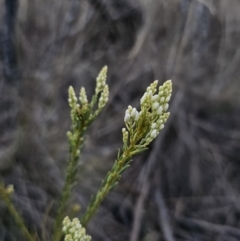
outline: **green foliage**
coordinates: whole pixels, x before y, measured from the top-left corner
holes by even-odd
[[[106,83],[107,73],[107,67],[105,66],[100,72],[96,80],[96,84],[95,93],[92,98],[90,104],[88,101],[85,89],[83,86],[80,91],[79,98],[77,98],[73,87],[69,87],[69,97],[68,101],[71,109],[71,113],[72,129],[67,133],[69,141],[69,151],[70,155],[68,163],[66,176],[65,183],[63,188],[62,195],[59,202],[59,206],[56,219],[55,226],[53,233],[53,241],[59,241],[62,235],[61,228],[62,221],[65,216],[66,206],[70,196],[76,176],[78,170],[80,153],[84,142],[84,135],[87,129],[90,125],[96,118],[107,103],[109,94],[108,87]]]
[[[124,121],[126,126],[127,127],[122,129],[123,135],[123,146],[122,150],[119,150],[117,157],[111,170],[109,171],[97,193],[92,199],[81,221],[82,225],[85,226],[95,213],[101,203],[111,190],[113,188],[118,184],[122,174],[130,165],[133,156],[138,154],[146,150],[149,143],[153,141],[162,129],[169,116],[169,112],[166,112],[168,108],[168,103],[170,99],[172,90],[172,84],[170,80],[159,87],[157,95],[156,95],[158,81],[154,81],[147,89],[140,101],[141,109],[139,113],[136,108],[129,106],[125,113]]]
[[[99,189],[92,199],[89,205],[81,219],[81,223],[76,217],[72,222],[66,217],[67,205],[75,182],[79,164],[79,157],[83,146],[85,133],[87,129],[100,113],[108,101],[109,93],[109,89],[106,83],[107,73],[106,65],[100,72],[96,80],[96,86],[94,94],[89,102],[84,87],[81,88],[78,99],[73,87],[69,87],[69,98],[68,100],[71,111],[71,120],[72,124],[71,129],[67,134],[69,141],[69,158],[66,170],[65,181],[60,199],[52,237],[52,241],[60,241],[63,235],[65,236],[65,241],[90,241],[91,237],[87,235],[84,227],[94,215],[101,203],[108,194],[119,182],[122,174],[131,164],[132,157],[146,150],[148,146],[157,136],[163,128],[169,116],[168,108],[172,90],[172,85],[171,80],[166,81],[162,86],[157,87],[159,81],[154,81],[147,89],[140,101],[140,111],[128,105],[124,118],[125,126],[122,130],[123,138],[123,146],[118,152],[117,157],[110,171],[108,172]],[[1,183],[0,188],[0,198],[2,198],[10,212],[14,218],[18,226],[22,231],[28,241],[33,241],[37,239],[29,232],[25,225],[23,220],[11,201],[10,195],[14,190],[11,185],[6,188]]]
[[[11,214],[19,228],[25,236],[26,240],[31,241],[35,241],[35,237],[29,232],[25,224],[23,219],[18,211],[15,207],[11,200],[11,195],[14,191],[13,185],[8,185],[6,188],[3,183],[0,183],[0,197],[5,203],[7,207],[10,214]]]

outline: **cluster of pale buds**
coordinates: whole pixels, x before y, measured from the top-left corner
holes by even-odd
[[[80,90],[79,99],[81,104],[84,105],[88,104],[88,101],[86,91],[84,87],[83,86]]]
[[[76,96],[75,92],[72,86],[70,86],[69,89],[68,93],[69,91],[69,96],[68,101],[69,105],[71,108],[75,108],[77,106],[77,102],[78,100]]]
[[[63,229],[62,229],[65,234],[65,238],[64,241],[90,241],[91,239],[92,238],[88,235],[86,235],[86,231],[84,227],[82,227],[81,223],[80,225],[80,221],[76,218],[73,219],[71,223],[71,220],[68,218],[70,217],[65,217],[63,221]]]
[[[124,145],[127,145],[128,140],[129,136],[129,132],[125,129],[127,128],[122,128],[123,141]]]
[[[166,81],[163,85],[159,87],[159,90],[157,94],[155,94],[158,82],[157,80],[153,82],[147,89],[140,101],[141,107],[142,108],[144,108],[151,107],[152,111],[158,113],[156,114],[160,115],[164,112],[166,112],[169,106],[168,101],[169,103],[170,97],[171,99],[172,85],[171,80]]]
[[[139,123],[145,123],[146,127],[148,130],[145,136],[140,143],[148,145],[154,138],[156,138],[159,133],[164,127],[164,125],[169,117],[169,113],[167,111],[169,106],[168,102],[170,101],[172,90],[172,84],[171,80],[166,81],[163,85],[159,87],[157,92],[158,81],[156,80],[148,87],[147,87],[146,91],[142,97],[140,101],[141,110],[139,113],[136,109],[129,105],[125,113],[124,120],[126,124],[127,129],[130,128],[137,128],[138,125],[142,125]],[[123,134],[125,134],[124,140],[127,140],[126,132],[125,127]],[[133,129],[133,131],[137,131],[137,129]],[[135,123],[137,125],[130,125]]]
[[[165,124],[169,116],[169,113],[164,113],[164,114],[160,116],[160,117],[157,121],[152,123],[150,129],[150,130],[146,138],[146,143],[150,143],[152,140],[156,138],[159,133],[164,127],[164,122]]]
[[[132,107],[132,106],[129,105],[128,108],[125,113],[124,122],[129,122],[131,119],[135,121],[138,121],[140,114],[137,110],[137,109]]]
[[[109,89],[108,85],[105,85],[104,89],[103,90],[99,99],[99,101],[98,105],[99,109],[101,109],[105,106],[108,101],[109,95]]]
[[[106,86],[107,72],[108,69],[107,66],[104,66],[97,77],[96,81],[96,85],[95,92],[97,94],[101,92],[104,88]]]
[[[98,76],[96,80],[96,84],[95,93],[90,102],[88,100],[85,88],[83,87],[81,88],[79,96],[79,101],[72,86],[69,87],[69,97],[68,99],[69,105],[71,109],[71,117],[72,123],[76,126],[80,126],[76,123],[79,119],[79,115],[81,115],[84,119],[84,116],[90,117],[90,122],[92,122],[102,110],[108,101],[109,95],[109,88],[107,84],[106,85],[107,71],[107,66],[103,67]],[[98,106],[97,110],[94,106],[98,101]]]

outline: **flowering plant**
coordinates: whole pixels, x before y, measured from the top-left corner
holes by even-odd
[[[157,136],[163,128],[169,116],[168,108],[172,92],[172,84],[171,80],[166,81],[162,86],[157,87],[159,81],[154,81],[146,90],[140,101],[140,108],[139,112],[136,108],[129,105],[125,113],[124,120],[125,126],[122,130],[123,147],[118,152],[117,157],[111,169],[107,174],[96,194],[94,195],[80,221],[75,217],[72,222],[66,215],[66,208],[75,182],[79,164],[79,157],[83,147],[85,133],[90,125],[98,116],[108,101],[109,93],[109,89],[106,83],[107,73],[106,65],[100,72],[96,80],[96,85],[95,92],[89,103],[86,92],[82,86],[78,99],[73,87],[69,87],[69,96],[68,100],[71,111],[71,120],[72,124],[71,131],[67,131],[67,135],[69,140],[69,158],[66,170],[65,182],[60,199],[52,237],[52,241],[60,241],[64,234],[65,241],[90,241],[91,237],[87,235],[84,227],[88,224],[89,220],[93,217],[101,203],[108,194],[118,183],[123,172],[129,167],[134,156],[146,150],[148,146]],[[5,187],[0,182],[0,198],[2,198],[17,224],[22,231],[28,241],[35,241],[37,237],[28,231],[23,219],[15,207],[11,200],[11,195],[14,190],[12,185]]]

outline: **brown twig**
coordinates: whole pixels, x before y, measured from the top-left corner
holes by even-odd
[[[233,237],[240,239],[240,230],[237,228],[231,227],[226,225],[216,224],[202,220],[195,219],[193,218],[179,217],[175,219],[177,220],[176,221],[182,225],[183,225],[193,230],[196,229],[201,229],[206,231],[215,233],[226,234]]]
[[[176,239],[174,239],[172,231],[170,226],[169,219],[166,206],[161,193],[159,189],[155,191],[155,201],[158,207],[159,215],[159,220],[163,234],[166,240],[167,241],[173,241]]]

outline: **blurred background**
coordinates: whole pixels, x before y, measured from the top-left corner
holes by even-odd
[[[70,126],[69,108],[67,101],[67,89],[70,84],[78,91],[84,85],[89,96],[93,93],[97,74],[104,64],[109,66],[108,83],[110,87],[110,100],[103,112],[87,133],[78,180],[69,207],[72,216],[81,216],[93,194],[98,188],[103,178],[113,163],[118,149],[122,144],[121,130],[125,110],[129,104],[139,108],[139,101],[147,86],[157,78],[161,84],[168,79],[173,80],[173,95],[170,107],[171,116],[163,130],[147,152],[134,158],[132,165],[124,174],[120,183],[102,204],[99,211],[89,224],[88,231],[95,241],[240,241],[240,65],[240,2],[236,0],[81,0],[0,0],[0,175],[5,184],[13,184],[15,188],[13,199],[31,231],[37,232],[41,240],[48,241],[56,211],[56,201],[60,194],[68,155],[68,145],[66,133]],[[0,201],[0,241],[25,241],[3,203]],[[81,206],[80,212],[76,213],[75,203]]]

